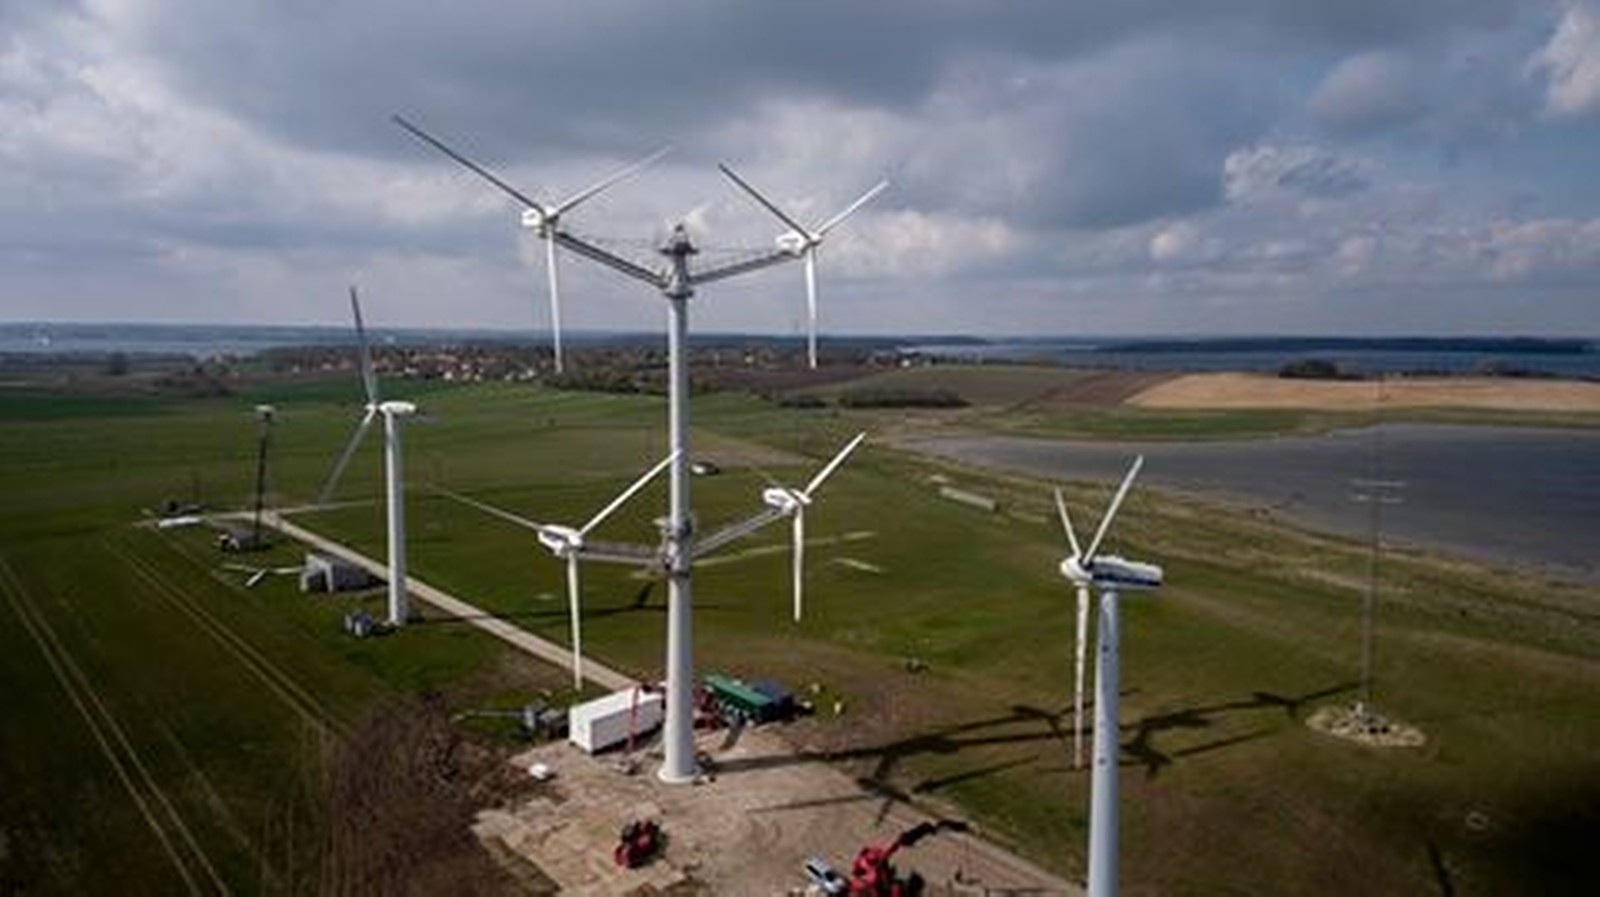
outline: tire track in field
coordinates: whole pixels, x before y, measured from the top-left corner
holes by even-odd
[[[220,894],[232,893],[194,836],[146,765],[122,728],[34,602],[7,559],[0,557],[0,590],[39,649],[51,671],[82,718],[102,752],[176,869],[190,894],[203,894],[208,891],[192,863]],[[174,838],[174,834],[187,848],[188,858]]]
[[[114,543],[109,538],[104,541],[108,551],[126,564],[157,597],[192,620],[265,685],[293,712],[321,733],[331,734],[343,740],[349,732],[318,700],[287,673],[205,607],[155,568],[149,561]]]

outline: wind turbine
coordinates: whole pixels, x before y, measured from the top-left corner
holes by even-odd
[[[555,373],[564,371],[563,360],[557,246],[553,235],[560,223],[561,216],[591,198],[652,164],[670,152],[671,147],[664,147],[651,154],[612,173],[599,181],[559,202],[552,204],[541,204],[505,184],[497,178],[400,116],[395,114],[392,119],[408,132],[501,187],[526,206],[521,219],[522,226],[534,230],[545,243]]]
[[[832,217],[811,228],[803,226],[767,198],[725,164],[718,163],[722,172],[790,229],[776,238],[776,245],[783,251],[804,261],[807,292],[808,328],[808,362],[811,369],[817,368],[817,291],[816,260],[819,249],[827,233],[852,215],[889,185],[888,180],[882,180]]]
[[[700,286],[795,260],[798,255],[780,248],[720,264],[704,265],[693,263],[700,250],[681,222],[656,249],[666,262],[655,267],[633,260],[558,227],[550,228],[549,238],[573,253],[658,290],[667,305],[668,393],[667,434],[675,459],[669,469],[668,511],[663,529],[663,541],[653,561],[667,577],[666,690],[666,716],[662,744],[663,762],[656,775],[665,783],[688,784],[699,776],[694,744],[692,563],[697,551],[691,496],[688,321],[690,301]],[[531,209],[540,205],[500,178],[411,126],[406,129]]]
[[[804,528],[806,508],[812,503],[814,493],[866,438],[866,432],[858,434],[837,453],[801,490],[774,484],[762,492],[762,500],[767,507],[748,518],[712,533],[695,545],[695,557],[706,554],[783,517],[793,517],[793,614],[795,622],[802,620],[804,569]]]
[[[346,467],[376,418],[381,416],[384,422],[387,513],[388,571],[388,624],[394,627],[402,626],[409,615],[406,586],[406,555],[401,440],[401,419],[416,415],[417,409],[413,402],[381,400],[376,376],[373,370],[356,289],[351,285],[349,295],[358,341],[360,371],[367,403],[351,439],[339,457],[319,496],[319,503],[327,503]]]
[[[1087,597],[1091,587],[1100,591],[1100,605],[1096,628],[1097,655],[1091,803],[1088,897],[1114,897],[1117,882],[1119,706],[1120,591],[1124,589],[1147,590],[1158,588],[1163,582],[1162,567],[1097,552],[1144,461],[1138,456],[1123,479],[1086,550],[1081,549],[1059,488],[1056,492],[1057,506],[1073,554],[1060,563],[1060,573],[1077,586],[1078,608],[1077,685],[1075,699],[1075,731],[1081,733],[1083,648],[1086,632]]]
[[[678,455],[673,452],[632,483],[580,528],[557,524],[541,524],[511,512],[447,490],[439,490],[442,494],[513,523],[535,531],[540,542],[556,557],[566,562],[569,605],[574,691],[582,688],[581,597],[579,560],[594,560],[633,565],[647,565],[659,561],[659,550],[623,543],[591,541],[588,535],[670,465]]]

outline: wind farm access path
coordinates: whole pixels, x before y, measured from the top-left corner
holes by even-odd
[[[569,649],[533,634],[408,574],[405,584],[409,593],[452,616],[479,628],[531,655],[564,668],[570,668],[573,658]],[[267,512],[262,515],[262,522],[284,534],[326,553],[338,556],[359,565],[380,578],[387,577],[387,566],[344,545],[333,541],[288,520],[279,512]],[[638,681],[585,656],[582,660],[582,677],[612,691],[634,688]]]

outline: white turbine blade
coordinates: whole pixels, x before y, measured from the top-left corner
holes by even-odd
[[[816,255],[817,247],[813,244],[808,244],[805,253],[805,276],[807,292],[808,332],[808,361],[810,369],[815,369],[817,365],[817,298]]]
[[[889,186],[889,181],[883,180],[870,189],[840,212],[817,227],[815,231],[810,235],[813,240],[819,240],[832,229],[845,220]]]
[[[1087,632],[1088,602],[1089,595],[1087,586],[1081,585],[1077,588],[1076,617],[1074,714],[1074,768],[1081,768],[1083,703]]]
[[[245,588],[253,588],[263,580],[267,576],[270,571],[267,569],[260,569],[253,573],[245,582]]]
[[[809,499],[812,493],[837,469],[865,438],[867,432],[863,431],[856,436],[835,455],[828,463],[807,485],[801,493],[803,498]]]
[[[719,163],[718,168],[761,205],[791,229],[809,241],[812,237],[808,230],[797,222],[764,196],[725,164]]]
[[[574,690],[579,691],[582,687],[582,658],[580,601],[581,585],[578,556],[571,554],[568,558],[567,580],[569,599]]]
[[[365,393],[369,404],[375,405],[380,401],[377,382],[372,365],[369,346],[366,339],[363,320],[359,304],[356,287],[352,284],[349,291],[352,310],[358,341],[358,362]]]
[[[437,493],[458,502],[469,506],[506,521],[530,530],[541,533],[546,532],[546,526],[512,512],[447,489],[435,486],[433,490]]]
[[[486,169],[462,155],[397,114],[391,117],[394,122],[413,135],[475,173],[542,216],[547,217],[545,209],[539,204]]]
[[[793,526],[793,555],[794,619],[796,623],[801,622],[803,607],[804,557],[804,505],[796,510]]]
[[[1055,499],[1060,519],[1074,556],[1078,557],[1082,556],[1081,548],[1075,534],[1064,499],[1063,494],[1060,488],[1055,488]]]
[[[318,504],[324,504],[329,501],[344,471],[372,424],[377,414],[376,407],[369,407],[357,425],[350,440],[338,458],[334,467],[318,496]]]
[[[614,172],[601,180],[561,202],[549,211],[548,219],[552,221],[559,216],[613,185],[633,175],[662,158],[671,151],[671,147],[664,147],[642,159]]]
[[[580,536],[585,536],[613,513],[669,465],[679,454],[674,451],[639,478],[590,520],[579,532]]]
[[[1085,565],[1093,559],[1121,504],[1142,466],[1144,460],[1142,455],[1136,458],[1123,480],[1105,514],[1096,533],[1083,557]]]
[[[563,363],[559,284],[556,244],[555,240],[547,240],[547,267],[554,360],[554,369],[557,374],[563,373]]]

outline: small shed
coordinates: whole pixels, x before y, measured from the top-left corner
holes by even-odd
[[[333,593],[365,589],[376,585],[380,580],[363,567],[352,562],[332,555],[314,552],[305,554],[305,561],[300,578],[300,590],[307,593],[318,592]]]
[[[224,552],[233,553],[254,552],[268,547],[268,538],[265,528],[258,532],[252,523],[244,522],[226,521],[218,524],[219,531],[216,542],[218,548]]]

